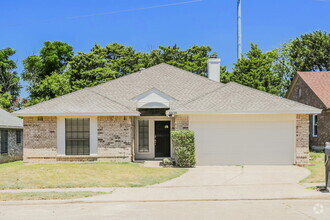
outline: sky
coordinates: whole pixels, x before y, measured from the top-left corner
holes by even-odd
[[[22,60],[30,55],[37,54],[42,47],[44,41],[63,41],[74,47],[74,52],[88,52],[92,46],[96,43],[102,46],[115,42],[133,47],[138,51],[148,52],[160,46],[165,46],[177,44],[180,48],[185,49],[194,45],[208,45],[218,54],[222,61],[222,65],[232,66],[237,57],[237,15],[236,10],[237,0],[55,0],[13,0],[1,2],[0,13],[0,49],[10,47],[16,50],[16,54],[12,58],[18,65],[17,72],[22,73]],[[330,0],[242,0],[243,52],[248,52],[251,42],[257,43],[264,52],[279,47],[284,43],[302,34],[318,30],[330,32]],[[23,98],[28,97],[28,93],[24,87],[20,93]],[[22,86],[26,87],[26,83],[22,82]]]

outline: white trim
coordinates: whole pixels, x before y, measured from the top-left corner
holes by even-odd
[[[64,117],[57,117],[57,156],[67,156],[69,157],[74,155],[66,155],[65,152],[65,118],[87,118],[83,116],[71,116],[67,117],[63,116]],[[91,117],[86,117],[90,119],[90,154],[88,155],[82,155],[85,156],[96,156],[97,154],[97,116],[89,116]]]
[[[20,112],[16,113],[14,111],[13,115],[18,116],[23,116],[21,117],[28,116],[140,116],[140,113],[138,112],[117,112],[113,113],[109,112],[97,113],[87,113],[89,112],[83,113],[18,113]]]
[[[316,125],[316,129],[318,127],[315,121],[316,121],[315,118],[319,116],[317,114],[313,114],[315,115],[312,115],[312,137],[318,137],[317,133],[316,135],[315,132],[315,127]],[[317,119],[318,121],[318,118]]]
[[[165,116],[139,116],[141,117],[136,117],[135,125],[135,139],[136,143],[135,152],[135,160],[146,159],[155,159],[155,142],[154,144],[155,136],[155,121],[170,121],[170,129],[172,130],[173,123],[173,119]],[[139,140],[138,133],[138,120],[148,120],[149,122],[149,152],[139,152],[138,149]],[[172,143],[170,141],[170,156],[173,157]]]

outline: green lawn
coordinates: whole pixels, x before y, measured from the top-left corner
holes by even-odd
[[[43,164],[23,164],[21,161],[3,164],[0,164],[0,189],[23,189],[46,188],[74,188],[97,187],[138,187],[160,183],[179,176],[186,172],[188,169],[176,168],[156,168],[144,167],[140,164],[128,163],[65,163]]]
[[[67,192],[56,192],[52,191],[50,192],[24,192],[6,193],[0,192],[0,201],[24,200],[57,200],[72,199],[88,197],[95,196],[95,195],[108,194],[108,192],[97,192],[87,191]]]
[[[311,174],[300,182],[305,183],[321,183],[325,181],[325,174],[324,157],[324,153],[322,153],[310,152],[310,163],[315,165],[313,166],[307,166],[303,167],[311,171]]]

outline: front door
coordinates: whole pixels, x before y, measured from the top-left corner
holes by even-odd
[[[170,121],[155,121],[155,157],[170,157]]]

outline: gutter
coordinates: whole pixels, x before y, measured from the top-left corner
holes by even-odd
[[[16,114],[14,111],[13,115],[22,117],[35,116],[140,116],[140,113],[138,112],[127,112],[109,113],[21,113],[17,112]]]
[[[200,111],[169,111],[168,110],[167,115],[199,115],[203,114],[210,115],[242,115],[263,114],[319,114],[323,111],[320,109],[316,109],[313,111],[284,111],[266,112],[218,112]]]

